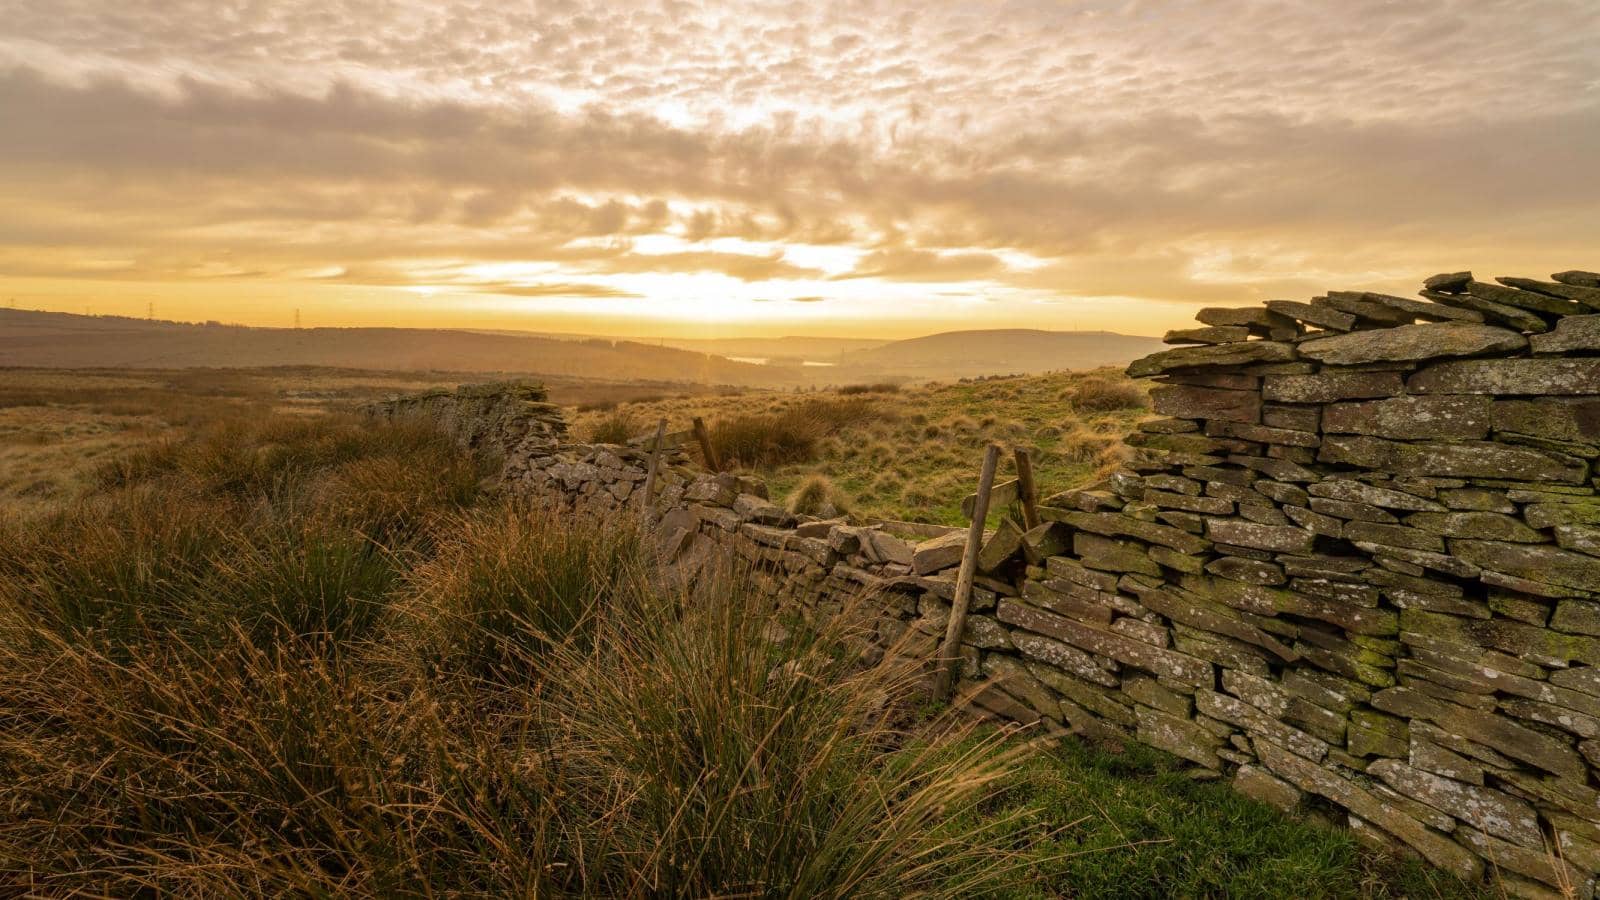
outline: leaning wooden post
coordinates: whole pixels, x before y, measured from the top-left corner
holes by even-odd
[[[1013,449],[1017,475],[1019,500],[1022,508],[1025,529],[1030,530],[1041,524],[1037,504],[1037,497],[1031,464],[1031,457],[1026,449],[1019,447]]]
[[[651,516],[654,486],[665,436],[667,419],[663,417],[659,420],[649,458],[641,504],[641,516],[648,523]]]
[[[997,444],[989,444],[984,457],[973,515],[959,572],[945,638],[939,654],[937,674],[935,684],[935,696],[940,700],[949,699],[956,664],[959,660],[959,649],[968,613],[979,554],[984,538],[984,531],[1000,449]]]
[[[711,440],[710,434],[701,417],[694,417],[692,425],[694,434],[701,448],[706,465],[713,471],[720,472],[722,467]]]

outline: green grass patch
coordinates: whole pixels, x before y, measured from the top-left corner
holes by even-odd
[[[1490,898],[1495,894],[1418,863],[1397,861],[1362,848],[1348,830],[1292,817],[1236,792],[1224,781],[1201,782],[1188,777],[1183,763],[1166,753],[1133,743],[1117,753],[1072,739],[1023,760],[976,816],[1007,821],[1009,840],[1028,861],[1030,876],[994,896],[1022,900],[1062,897],[1125,898]]]

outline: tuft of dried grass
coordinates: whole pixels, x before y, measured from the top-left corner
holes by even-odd
[[[788,510],[798,515],[808,515],[826,518],[847,514],[852,504],[847,494],[823,474],[813,473],[805,478],[791,493],[786,504]]]
[[[1087,378],[1070,391],[1067,398],[1074,409],[1080,412],[1092,413],[1147,408],[1149,403],[1147,393],[1138,385],[1130,381],[1117,381],[1099,378]]]
[[[588,432],[588,438],[594,444],[625,444],[640,432],[640,427],[637,417],[628,411],[614,411],[592,422]]]

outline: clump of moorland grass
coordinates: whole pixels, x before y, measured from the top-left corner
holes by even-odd
[[[900,391],[901,385],[894,382],[877,382],[879,383],[845,385],[838,388],[837,393],[842,396],[869,394],[894,394]]]
[[[819,473],[813,473],[804,479],[789,496],[786,505],[790,512],[799,515],[808,515],[826,518],[847,514],[852,504],[848,495],[826,476]]]
[[[1067,400],[1076,411],[1089,413],[1108,412],[1147,408],[1148,396],[1140,386],[1130,381],[1118,381],[1100,378],[1086,378],[1068,392]]]
[[[460,514],[437,524],[438,546],[434,555],[407,573],[405,588],[395,605],[390,641],[432,671],[445,671],[498,681],[528,677],[522,664],[550,647],[573,640],[587,647],[601,611],[629,601],[652,566],[654,551],[632,522],[568,517],[546,504],[508,500],[498,505]]]
[[[633,414],[626,411],[615,411],[595,421],[589,429],[588,438],[594,444],[625,444],[633,437],[637,435],[640,429],[637,419]]]
[[[1052,452],[1058,458],[1071,463],[1080,464],[1093,461],[1109,448],[1116,446],[1120,442],[1117,437],[1081,427],[1075,423],[1072,427],[1061,436]]]
[[[809,398],[792,404],[774,405],[772,412],[741,415],[719,420],[710,426],[711,441],[724,464],[752,468],[772,467],[813,461],[818,457],[819,442],[846,429],[879,419],[883,415],[871,399],[860,397],[840,399]]]

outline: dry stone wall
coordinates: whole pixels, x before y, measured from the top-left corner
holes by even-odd
[[[363,410],[371,416],[394,420],[423,422],[441,430],[466,447],[505,453],[508,459],[525,458],[536,449],[561,439],[566,434],[566,426],[559,407],[548,402],[547,392],[541,384],[515,381],[462,385],[455,391],[439,391],[393,398],[370,405]]]
[[[1039,527],[1025,531],[1009,519],[987,536],[962,651],[961,695],[986,715],[1107,739],[1132,738],[1168,750],[1247,793],[1285,808],[1314,803],[1338,810],[1361,838],[1473,878],[1495,876],[1517,897],[1593,896],[1600,860],[1600,303],[1600,275],[1567,271],[1548,281],[1506,278],[1488,284],[1464,272],[1429,278],[1418,300],[1357,291],[1198,314],[1202,326],[1166,336],[1177,348],[1134,362],[1129,374],[1154,378],[1155,418],[1129,437],[1134,463],[1103,483],[1045,498]],[[682,564],[727,551],[754,562],[773,595],[826,615],[869,593],[878,649],[933,658],[949,613],[964,533],[927,526],[868,527],[792,516],[771,502],[758,478],[702,472],[677,451],[668,454],[651,507],[667,555]],[[507,481],[593,511],[640,508],[647,456],[640,448],[570,445],[552,433],[507,452]]]

